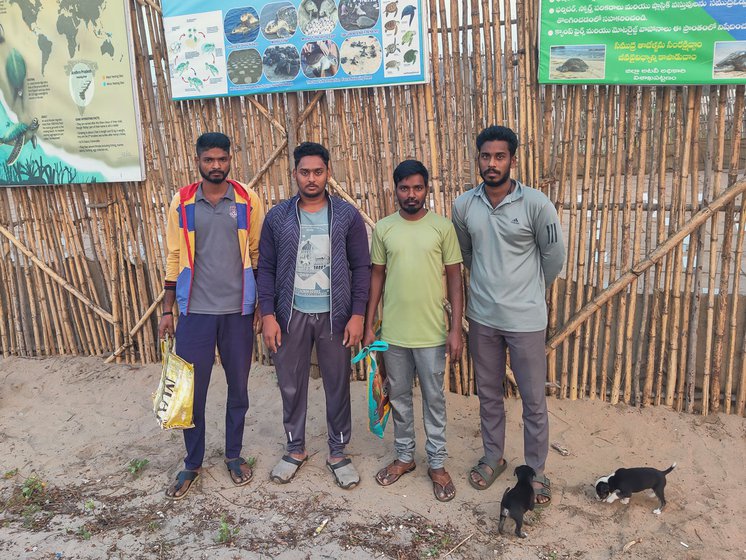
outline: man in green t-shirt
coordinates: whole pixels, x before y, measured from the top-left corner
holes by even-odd
[[[398,165],[393,174],[396,196],[401,210],[377,222],[373,235],[371,256],[372,266],[370,295],[367,308],[363,345],[370,345],[375,339],[374,324],[377,307],[383,292],[383,310],[381,339],[390,344],[384,355],[394,422],[396,459],[376,474],[376,481],[383,486],[393,484],[403,475],[414,470],[415,436],[413,402],[413,385],[415,370],[418,374],[423,402],[424,425],[427,438],[426,449],[434,495],[440,501],[450,501],[455,495],[455,485],[443,465],[447,456],[445,435],[446,417],[444,382],[446,353],[454,360],[459,359],[462,349],[462,290],[460,266],[462,259],[455,231],[451,221],[428,210],[428,171],[420,161],[406,160]],[[452,308],[451,326],[447,333],[442,302],[444,298],[442,276],[444,266],[446,272],[447,292]]]

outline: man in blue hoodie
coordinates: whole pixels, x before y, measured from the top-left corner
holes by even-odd
[[[351,432],[350,377],[350,349],[362,340],[363,324],[370,283],[370,259],[367,234],[363,220],[354,206],[329,194],[326,189],[329,174],[329,152],[321,144],[304,142],[294,150],[295,167],[292,173],[298,187],[298,194],[272,208],[267,214],[261,234],[258,280],[259,305],[262,313],[264,342],[272,353],[283,403],[283,419],[287,440],[287,452],[271,471],[270,479],[279,484],[289,483],[308,458],[305,436],[310,361],[312,348],[315,343],[326,399],[329,456],[326,464],[340,487],[350,489],[359,483],[359,475],[344,451]]]

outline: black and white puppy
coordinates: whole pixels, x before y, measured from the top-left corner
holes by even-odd
[[[512,489],[508,488],[505,492],[501,501],[501,510],[499,524],[499,533],[503,533],[504,524],[507,517],[512,518],[515,522],[515,535],[522,538],[528,537],[526,533],[522,531],[523,519],[525,512],[534,509],[535,499],[535,493],[532,483],[533,478],[536,474],[533,468],[526,465],[517,466],[514,473],[518,480],[516,485]]]
[[[632,494],[648,489],[652,491],[651,496],[659,498],[659,507],[652,511],[656,514],[660,514],[666,504],[664,489],[666,485],[666,476],[677,466],[674,462],[669,468],[664,471],[648,467],[630,468],[620,468],[615,473],[598,479],[595,484],[595,489],[599,500],[605,500],[608,504],[620,499],[622,503],[627,504]]]

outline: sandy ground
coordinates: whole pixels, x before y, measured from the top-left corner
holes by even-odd
[[[552,439],[572,451],[568,457],[551,450],[547,471],[554,483],[554,504],[534,519],[526,540],[497,534],[499,499],[512,478],[504,475],[488,491],[474,491],[466,481],[468,469],[480,454],[477,398],[449,395],[449,467],[457,487],[457,498],[444,505],[434,499],[426,471],[421,423],[418,434],[417,469],[389,488],[379,488],[372,475],[392,457],[392,425],[382,442],[367,432],[363,382],[352,384],[355,435],[348,449],[363,477],[360,487],[349,492],[336,487],[325,467],[325,426],[321,382],[312,380],[307,439],[312,458],[292,483],[282,487],[268,481],[269,471],[282,452],[281,404],[272,368],[255,367],[250,384],[252,407],[248,416],[243,455],[257,458],[256,477],[247,487],[234,488],[221,461],[225,383],[220,368],[216,368],[208,401],[207,452],[204,477],[185,501],[165,501],[162,491],[178,469],[183,452],[180,433],[160,431],[151,415],[149,399],[159,376],[159,366],[135,367],[105,364],[94,358],[28,360],[0,359],[0,558],[135,558],[279,558],[374,558],[645,559],[726,559],[746,557],[746,487],[741,480],[746,462],[746,421],[733,416],[692,417],[661,408],[640,410],[598,402],[550,400]],[[657,502],[645,493],[634,495],[629,505],[596,503],[591,483],[620,466],[667,466],[675,460],[679,466],[668,476],[668,507],[660,517],[651,513]],[[520,401],[509,401],[507,458],[513,466],[521,463]],[[127,471],[133,459],[149,460],[137,477]],[[34,475],[45,484],[43,490],[33,484]]]

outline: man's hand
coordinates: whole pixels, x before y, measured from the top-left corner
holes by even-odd
[[[344,347],[350,348],[360,343],[363,336],[363,316],[359,315],[353,315],[348,322],[345,328],[343,341]]]
[[[255,336],[262,333],[262,328],[263,324],[261,311],[260,310],[258,304],[255,307],[253,323],[253,328]]]
[[[364,336],[362,341],[362,345],[367,347],[375,341],[376,337],[375,333],[372,327],[367,327],[365,330]]]
[[[280,326],[273,314],[269,314],[262,317],[262,331],[264,343],[271,352],[276,353],[278,348],[281,346],[281,341],[282,335]]]
[[[463,348],[462,329],[453,329],[449,331],[446,341],[446,353],[450,355],[452,361],[456,361],[460,359]]]
[[[158,334],[160,339],[164,339],[166,335],[173,336],[174,334],[174,321],[172,313],[167,315],[163,315],[159,323],[158,330]]]

